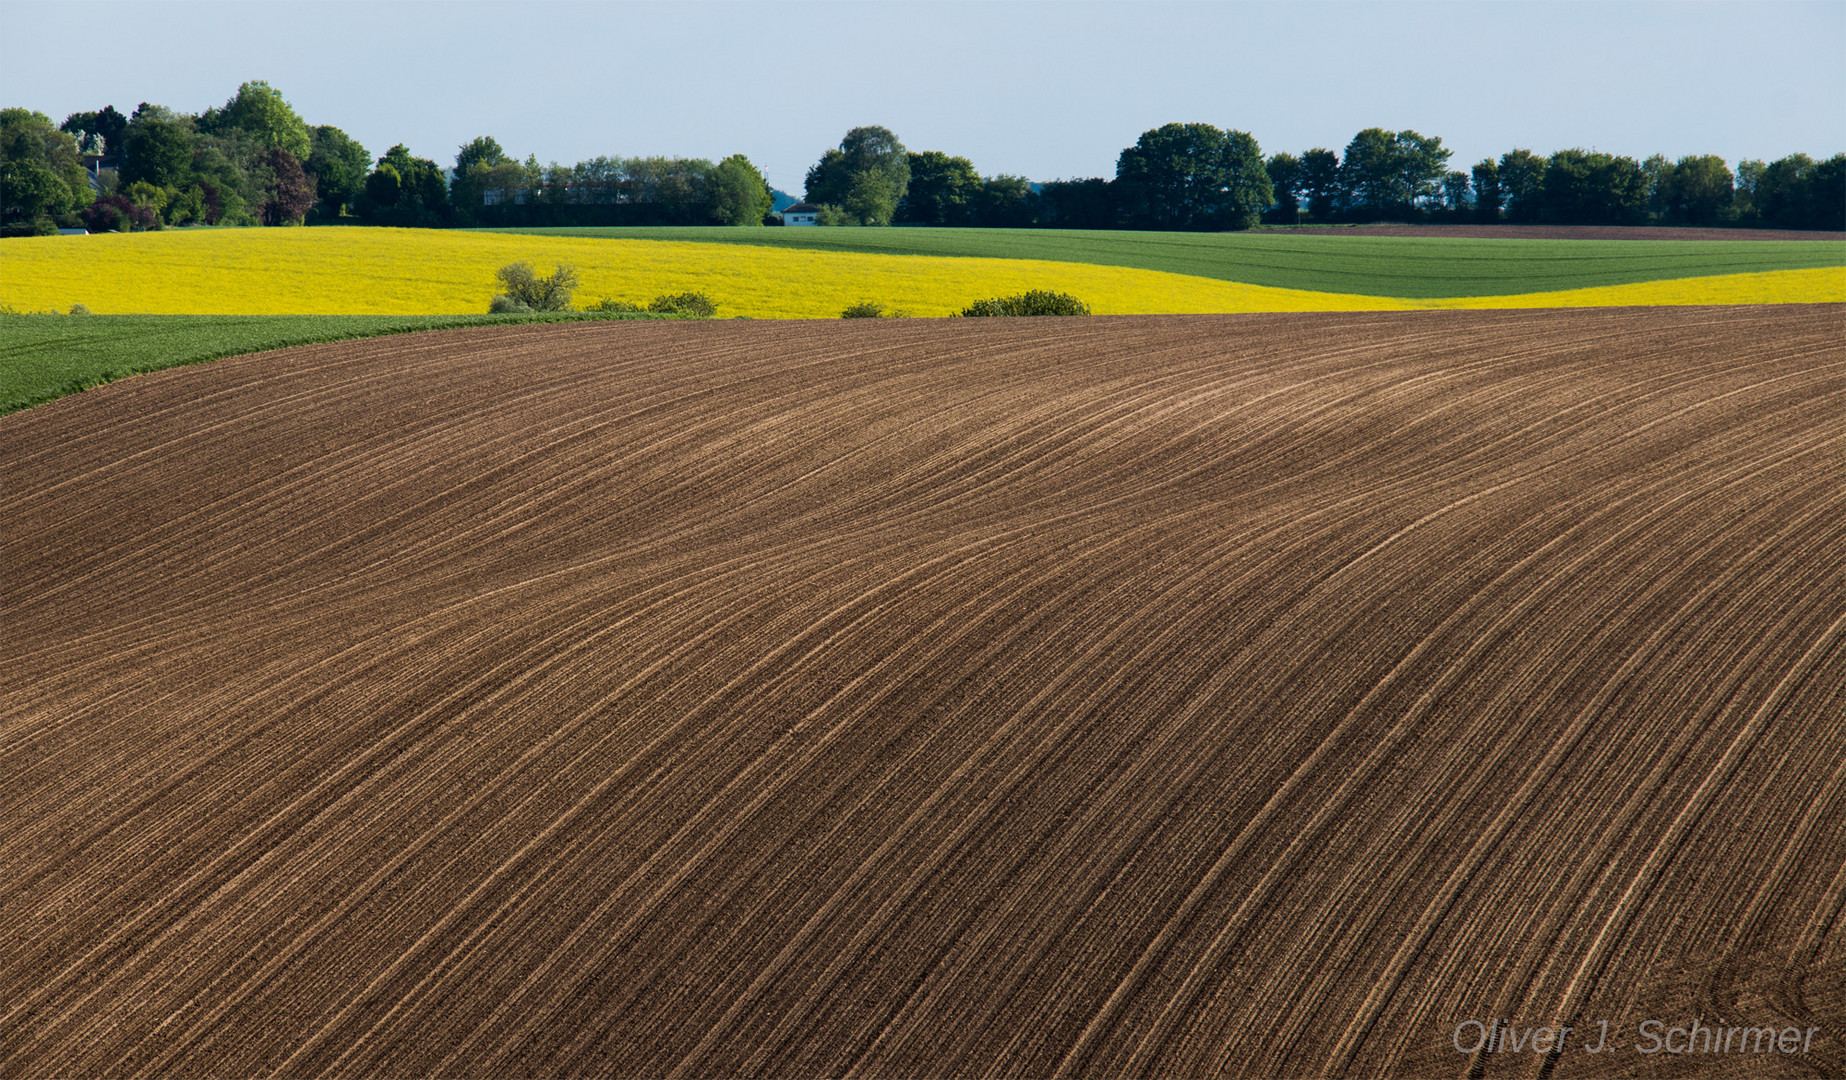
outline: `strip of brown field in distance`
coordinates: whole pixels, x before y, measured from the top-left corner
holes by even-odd
[[[1667,226],[1576,226],[1497,224],[1381,224],[1288,227],[1286,233],[1425,238],[1625,240],[1698,241],[1846,241],[1846,232],[1833,231]]]
[[[1846,1054],[1846,309],[1822,306],[1025,319],[586,324],[470,329],[299,348],[136,377],[0,419],[0,934],[0,1076],[1462,1076],[1841,1075]],[[1709,1056],[1580,1053],[1596,1021],[1692,1020],[1816,1030],[1801,1053]],[[1577,1026],[1565,1054],[1456,1052],[1460,1023]]]

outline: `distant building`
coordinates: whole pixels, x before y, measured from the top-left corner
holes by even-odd
[[[783,218],[785,225],[792,226],[802,225],[807,226],[819,225],[817,220],[820,207],[802,202],[787,207],[783,212]]]

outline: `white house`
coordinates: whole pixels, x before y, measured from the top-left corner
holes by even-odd
[[[808,203],[802,202],[789,206],[783,210],[782,214],[785,226],[812,226],[818,224],[817,218],[820,207]]]

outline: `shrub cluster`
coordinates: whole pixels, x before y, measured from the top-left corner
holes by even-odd
[[[997,316],[1049,316],[1090,315],[1090,308],[1086,303],[1068,294],[1041,290],[1031,290],[1023,294],[978,301],[961,311],[960,315],[966,317]]]
[[[858,318],[907,318],[907,312],[901,309],[887,310],[882,303],[868,300],[864,300],[850,306],[843,310],[841,317],[849,319]]]
[[[579,277],[573,267],[559,265],[551,276],[539,277],[528,263],[518,262],[501,268],[496,275],[506,291],[493,297],[489,309],[490,314],[519,314],[569,311],[573,291],[579,283]],[[712,318],[718,306],[708,295],[698,292],[659,295],[646,306],[606,297],[581,310],[600,313],[633,313],[648,312],[698,318]]]
[[[495,314],[562,311],[569,310],[572,293],[580,281],[574,268],[558,264],[553,274],[541,278],[527,262],[516,262],[500,269],[496,275],[506,291],[494,297],[489,310]]]
[[[671,314],[699,318],[712,318],[716,312],[716,305],[708,296],[699,292],[685,292],[677,294],[667,294],[656,297],[648,306],[648,310],[656,313]]]

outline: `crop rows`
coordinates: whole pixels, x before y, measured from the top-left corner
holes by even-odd
[[[1684,311],[1451,312],[765,325],[701,321],[476,328],[300,348],[142,376],[2,418],[0,712],[0,1075],[1251,1076],[1686,1073],[1709,1061],[1456,1053],[1451,1034],[1466,1019],[1581,1025],[1655,1017],[1819,1028],[1805,1054],[1726,1061],[1730,1073],[1846,1071],[1846,405],[1839,307]]]
[[[1017,259],[1127,267],[1307,292],[1427,299],[1519,295],[1688,278],[1843,265],[1846,234],[1743,230],[1502,226],[1382,226],[1251,232],[1169,232],[1041,229],[903,228],[559,227],[493,230],[505,234],[769,246],[820,251],[944,257]]]

